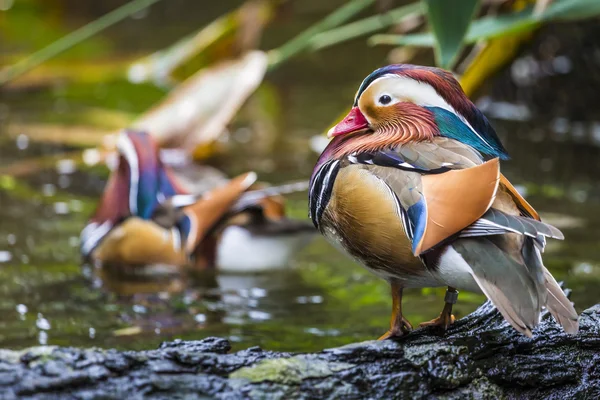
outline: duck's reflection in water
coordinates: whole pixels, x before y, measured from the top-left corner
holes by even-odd
[[[234,340],[244,326],[257,323],[263,323],[274,318],[280,319],[286,315],[287,311],[298,306],[295,298],[315,291],[298,283],[303,281],[300,274],[292,269],[271,271],[267,273],[220,273],[214,270],[194,271],[188,269],[159,265],[136,268],[111,265],[96,269],[95,276],[105,290],[117,296],[117,302],[124,308],[120,318],[129,327],[115,331],[116,336],[159,334],[166,338],[179,337],[180,333],[190,338],[201,338],[213,332],[223,332],[225,326],[229,326],[230,338]],[[205,333],[198,333],[199,329]]]

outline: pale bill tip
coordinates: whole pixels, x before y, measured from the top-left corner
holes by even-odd
[[[334,126],[328,130],[327,134],[327,138],[331,139],[332,138],[334,137],[334,133],[336,126]]]

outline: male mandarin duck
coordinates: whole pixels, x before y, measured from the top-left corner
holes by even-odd
[[[189,194],[170,169],[161,162],[158,145],[147,132],[125,131],[117,138],[118,166],[112,173],[106,186],[101,200],[95,213],[81,233],[81,251],[84,258],[103,264],[134,265],[194,265],[198,267],[216,266],[226,270],[236,270],[253,271],[284,266],[292,255],[309,241],[315,229],[309,224],[303,224],[286,218],[279,194],[285,191],[286,187],[251,190],[256,180],[256,174],[252,172],[241,175],[201,196]],[[274,251],[279,257],[268,254],[257,254],[257,249],[251,245],[246,245],[245,251],[253,250],[251,254],[239,254],[239,247],[231,249],[230,236],[239,236],[239,231],[247,233],[244,238],[252,244],[262,243],[267,239],[272,246],[282,245],[283,250],[278,248]],[[229,255],[230,251],[238,252],[233,261]]]
[[[567,333],[578,332],[578,317],[574,308],[542,261],[546,238],[564,239],[562,233],[556,228],[542,222],[536,212],[499,171],[499,159],[508,159],[507,153],[489,122],[467,97],[451,73],[437,68],[398,64],[374,70],[360,85],[350,113],[327,133],[332,139],[318,160],[310,180],[309,199],[310,217],[319,231],[327,238],[391,285],[393,304],[390,330],[379,339],[401,336],[413,328],[403,316],[401,303],[403,288],[447,286],[444,308],[439,317],[422,325],[445,329],[453,322],[452,307],[461,289],[485,294],[514,328],[529,337],[539,321],[542,307],[546,307]]]

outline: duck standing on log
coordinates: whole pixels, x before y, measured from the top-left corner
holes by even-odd
[[[437,68],[398,64],[377,69],[360,84],[350,114],[329,131],[328,136],[333,138],[319,158],[312,175],[309,192],[310,217],[317,228],[326,238],[391,285],[393,303],[390,328],[380,339],[399,337],[411,330],[413,326],[402,316],[402,289],[447,286],[444,309],[438,317],[421,325],[445,329],[453,322],[452,307],[461,289],[485,294],[515,329],[529,337],[538,324],[542,308],[546,307],[567,333],[578,332],[578,317],[574,308],[542,261],[546,238],[564,239],[559,230],[541,221],[537,213],[499,171],[499,159],[508,159],[507,153],[489,122],[467,97],[451,73]]]
[[[257,176],[254,172],[245,173],[202,195],[190,195],[167,165],[161,162],[158,145],[150,134],[136,131],[124,131],[119,136],[117,144],[118,162],[107,183],[96,211],[81,234],[81,252],[85,260],[104,265],[144,266],[148,265],[193,266],[197,268],[217,267],[222,270],[241,272],[253,272],[284,267],[292,256],[310,241],[315,231],[311,224],[287,219],[280,193],[295,190],[286,186],[255,189]]]

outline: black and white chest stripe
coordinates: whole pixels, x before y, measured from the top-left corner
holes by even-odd
[[[341,160],[330,160],[322,165],[314,176],[309,189],[309,216],[317,229],[319,229],[319,223],[322,215],[330,199],[335,181],[335,179],[339,171]]]

